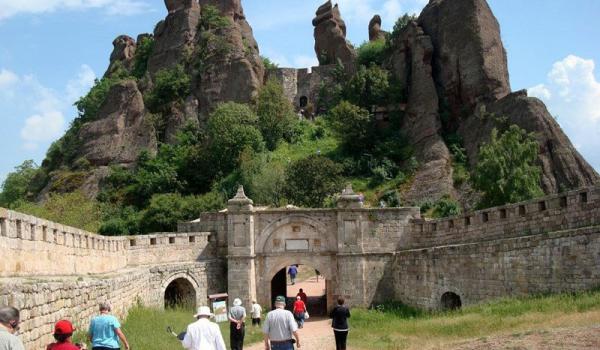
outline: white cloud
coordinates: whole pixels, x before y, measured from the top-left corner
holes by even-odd
[[[577,148],[596,169],[600,170],[600,126],[600,83],[596,77],[595,62],[574,55],[570,55],[564,59],[555,63],[548,75],[546,83],[535,86],[528,90],[530,94],[543,100],[547,105],[550,111],[554,115]]]
[[[107,15],[131,15],[140,13],[149,10],[149,6],[146,2],[139,0],[0,0],[0,20],[20,14],[38,14],[66,10],[104,9]]]
[[[84,64],[80,68],[78,75],[76,78],[69,81],[66,88],[68,102],[72,104],[78,100],[82,96],[87,93],[94,84],[95,78],[96,80],[96,75],[93,70],[89,66]]]
[[[19,80],[18,76],[13,72],[5,69],[1,69],[3,70],[0,70],[0,89],[4,89],[8,88],[18,82]]]
[[[21,138],[25,141],[24,148],[30,150],[35,150],[40,142],[46,142],[51,141],[61,136],[65,126],[65,119],[63,115],[60,111],[51,111],[53,110],[33,115],[26,119],[25,124],[21,131]]]

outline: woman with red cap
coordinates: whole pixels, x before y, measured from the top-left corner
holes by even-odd
[[[55,324],[54,333],[53,335],[56,341],[56,342],[51,344],[47,346],[46,350],[80,350],[80,347],[71,343],[71,339],[74,331],[73,325],[69,321],[65,320],[60,320]]]

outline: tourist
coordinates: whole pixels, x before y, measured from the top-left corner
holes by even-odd
[[[261,318],[262,308],[256,301],[252,301],[251,317],[253,326],[260,326],[261,324]]]
[[[288,274],[290,275],[291,284],[294,285],[295,283],[296,276],[298,272],[297,266],[295,265],[291,265],[288,270]]]
[[[92,350],[107,350],[120,349],[120,343],[122,343],[126,350],[130,349],[129,344],[124,334],[121,330],[121,326],[117,318],[110,314],[111,310],[110,303],[104,302],[99,304],[100,315],[93,318],[90,323],[88,334],[89,339],[92,344]]]
[[[306,307],[306,305],[299,295],[297,296],[293,306],[293,313],[294,317],[298,324],[298,328],[303,328],[303,325],[305,317],[305,313],[307,312]]]
[[[306,304],[307,304],[308,299],[306,293],[305,294],[302,288],[300,288],[298,293],[297,296],[298,297],[300,297],[302,301]]]
[[[340,297],[337,301],[337,304],[334,308],[330,313],[330,318],[332,318],[332,326],[334,333],[336,344],[336,350],[346,350],[346,342],[349,329],[347,319],[350,318],[350,313],[348,308],[344,304],[344,299]]]
[[[182,344],[185,349],[192,350],[226,350],[225,344],[219,327],[216,323],[210,322],[209,318],[213,316],[208,306],[200,306],[194,316],[198,320],[188,326],[184,339],[182,340]]]
[[[56,342],[48,345],[46,350],[78,350],[85,349],[85,345],[76,345],[71,342],[72,336],[74,332],[74,328],[71,322],[67,320],[60,320],[55,324],[53,336]]]
[[[286,304],[286,300],[284,296],[277,296],[275,302],[275,309],[267,314],[263,327],[265,350],[294,350],[294,341],[292,337],[294,337],[298,348],[301,348],[299,336],[297,330],[297,325],[291,312],[285,309]]]
[[[230,309],[229,313],[230,329],[230,342],[231,350],[243,350],[243,345],[245,333],[245,326],[244,322],[246,315],[246,309],[242,306],[242,302],[239,298],[235,298],[233,304],[234,306]]]
[[[24,350],[23,344],[19,338],[15,335],[19,328],[20,318],[20,314],[19,310],[13,307],[7,306],[0,307],[0,350]]]

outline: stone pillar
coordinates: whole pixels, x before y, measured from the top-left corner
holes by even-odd
[[[235,197],[228,201],[228,233],[228,290],[230,306],[235,298],[240,298],[247,309],[251,306],[251,302],[256,299],[255,262],[255,255],[254,242],[255,238],[254,229],[254,216],[253,201],[246,196],[241,185]]]

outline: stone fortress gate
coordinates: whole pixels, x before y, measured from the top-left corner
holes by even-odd
[[[418,208],[363,208],[358,196],[348,187],[340,198],[336,209],[257,209],[241,189],[228,203],[227,211],[202,214],[198,220],[179,224],[178,232],[124,237],[105,237],[19,213],[0,208],[0,305],[13,305],[21,309],[23,321],[21,335],[27,348],[41,348],[50,340],[53,323],[62,318],[72,319],[78,328],[85,329],[99,301],[109,300],[117,314],[124,317],[129,309],[138,303],[148,306],[161,307],[179,302],[198,305],[207,303],[207,295],[227,291],[231,297],[240,297],[248,308],[255,297],[267,309],[276,293],[276,275],[289,264],[305,264],[319,270],[326,279],[327,306],[331,307],[337,295],[345,297],[351,306],[367,306],[387,300],[399,300],[410,305],[430,309],[457,307],[499,297],[541,293],[585,290],[600,286],[600,186],[596,186],[439,220],[422,219]]]

